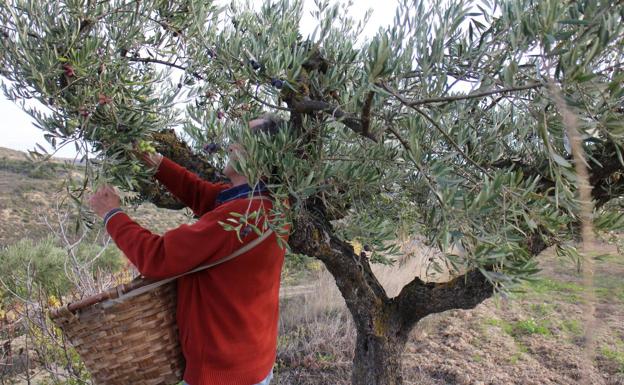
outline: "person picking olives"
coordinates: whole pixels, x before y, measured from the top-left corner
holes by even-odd
[[[177,278],[177,320],[180,342],[186,363],[183,380],[188,385],[269,385],[276,356],[280,276],[286,250],[278,246],[276,233],[272,233],[267,239],[235,258],[211,268]],[[244,214],[259,211],[257,228],[263,228],[273,204],[265,186],[260,184],[252,189],[247,178],[236,171],[235,162],[245,154],[239,143],[228,146],[229,160],[223,172],[231,183],[209,183],[160,154],[143,149],[142,160],[156,170],[155,178],[190,208],[199,218],[194,224],[182,225],[161,235],[154,234],[137,223],[120,207],[120,198],[111,186],[102,186],[88,199],[92,210],[104,220],[107,232],[141,274],[150,279],[162,279],[179,275],[202,265],[221,260],[260,236],[244,227],[238,234],[234,231],[226,231],[221,224],[231,218],[233,213]],[[254,132],[275,133],[281,121],[270,115],[249,121],[249,128]]]

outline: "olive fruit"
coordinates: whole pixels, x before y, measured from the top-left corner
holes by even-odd
[[[146,141],[143,140],[138,143],[138,150],[142,152],[152,154],[156,152],[156,150],[153,146],[152,144],[147,141]]]
[[[66,75],[66,76],[70,77],[74,77],[75,75],[75,71],[72,66],[68,64],[64,64],[63,67],[64,71]]]
[[[219,145],[213,142],[204,145],[203,150],[208,153],[211,154],[212,154],[218,151],[219,149]]]

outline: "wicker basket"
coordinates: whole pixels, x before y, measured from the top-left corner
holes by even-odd
[[[118,286],[101,293],[50,311],[50,317],[61,329],[83,360],[96,385],[172,385],[181,381],[185,365],[178,339],[176,320],[176,296],[177,278],[207,269],[226,262],[248,251],[268,238],[273,232],[269,229],[260,236],[224,258],[199,267],[180,275],[158,281],[139,279],[127,284]]]
[[[125,384],[148,385],[172,385],[181,381],[184,368],[184,359],[179,345],[176,321],[176,280],[145,290],[152,282],[145,280],[137,280],[127,285],[121,285],[102,293],[51,311],[50,317],[62,330],[83,360],[92,377],[94,384],[101,385],[118,385]]]

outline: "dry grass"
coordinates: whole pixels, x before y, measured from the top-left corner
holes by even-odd
[[[282,300],[280,316],[280,328],[278,346],[278,365],[284,365],[292,368],[300,366],[311,369],[322,367],[326,364],[337,365],[346,365],[350,363],[355,341],[355,331],[353,322],[340,293],[331,274],[322,269],[318,274],[314,284],[308,287],[307,293]]]
[[[282,296],[276,377],[277,384],[313,384],[330,383],[334,384],[349,383],[350,369],[355,343],[356,331],[350,314],[331,274],[322,268],[313,279],[313,284],[306,287],[305,294],[295,296],[286,295]],[[374,273],[390,297],[396,296],[402,287],[417,276],[424,280],[440,280],[449,275],[432,274],[433,268],[426,268],[435,260],[441,261],[441,255],[417,242],[413,242],[405,247],[409,251],[403,259],[391,266],[373,265]],[[410,380],[422,377],[416,384],[429,384],[427,377],[414,373]],[[428,322],[422,322],[425,327]]]
[[[332,324],[335,318],[349,317],[344,300],[337,287],[331,274],[322,267],[312,278],[313,284],[302,287],[308,290],[303,291],[302,295],[291,298],[287,290],[282,304],[281,315],[281,326],[284,331],[289,331],[302,325],[322,322]],[[373,265],[373,272],[386,291],[389,297],[395,297],[405,285],[417,276],[426,281],[443,281],[451,276],[447,270],[437,274],[431,266],[434,260],[441,262],[443,258],[440,253],[420,244],[420,249],[416,248],[416,241],[409,245],[409,253],[397,263],[388,266],[377,264]],[[330,331],[329,336],[325,330],[324,339],[337,334]],[[342,322],[334,322],[338,325]]]

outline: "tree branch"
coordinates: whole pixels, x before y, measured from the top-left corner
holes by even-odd
[[[494,287],[481,272],[475,270],[458,277],[449,282],[443,283],[425,283],[417,277],[404,287],[398,296],[392,300],[394,306],[397,306],[400,315],[402,332],[408,333],[417,322],[428,315],[454,309],[471,309],[492,295],[494,291]]]
[[[619,174],[623,172],[624,167],[615,154],[617,151],[614,144],[610,142],[608,143],[603,143],[593,149],[588,160],[591,166],[590,173],[590,184],[594,187],[592,190],[592,199],[595,200],[595,207],[598,208],[602,206],[612,199],[624,194],[624,178],[620,178]],[[548,165],[546,161],[536,164],[533,162],[526,162],[521,159],[505,158],[484,166],[490,168],[515,168],[521,170],[528,180],[539,176],[538,192],[546,193],[552,189],[555,185],[555,181],[551,179],[548,175],[547,169]]]
[[[413,109],[417,112],[433,125],[443,136],[452,147],[465,159],[476,167],[482,172],[486,175],[490,176],[489,172],[467,155],[448,134],[444,131],[440,125],[436,122],[427,114],[419,108],[414,105],[409,105],[407,101],[393,89],[385,84],[381,84],[383,88],[392,94],[403,104]]]
[[[428,174],[424,172],[423,167],[414,160],[413,164],[419,172],[425,179],[427,185],[440,204],[440,207],[445,207],[444,201],[437,191],[434,187],[434,182]],[[409,153],[411,152],[411,147],[409,143],[391,126],[389,126],[388,129],[399,141],[403,146],[405,150]]]
[[[250,97],[260,103],[266,106],[271,108],[289,112],[293,111],[293,109],[276,105],[267,102],[245,89],[242,90]]]
[[[174,68],[180,69],[186,72],[188,68],[177,64],[153,58],[137,57],[126,57],[127,60],[134,62],[148,63],[152,63],[164,65]],[[205,80],[202,76],[196,72],[193,72],[192,75],[196,78],[200,80]]]
[[[362,131],[366,136],[370,135],[370,117],[373,99],[374,97],[374,92],[370,91],[367,96],[364,104],[362,110],[361,119]]]
[[[226,181],[226,178],[217,171],[203,154],[195,153],[189,145],[180,138],[178,136],[173,129],[166,129],[152,133],[151,137],[154,142],[157,151],[193,173],[197,174],[200,178],[214,183]],[[186,206],[170,193],[165,187],[158,183],[148,182],[139,184],[139,188],[140,198],[154,203],[157,207],[178,210]]]
[[[307,99],[309,100],[295,101],[294,100],[292,108],[295,112],[306,114],[321,111],[331,115],[346,126],[355,132],[377,143],[378,139],[368,132],[364,130],[363,125],[361,120],[342,110],[340,108],[323,101],[313,100]]]
[[[294,221],[293,226],[294,230],[289,239],[289,244],[294,252],[304,254],[322,261],[334,278],[339,289],[346,303],[356,322],[369,320],[375,309],[381,309],[381,305],[386,302],[388,298],[384,288],[378,281],[372,271],[368,260],[355,254],[351,245],[340,239],[334,234],[330,224],[324,217],[323,213],[315,213],[324,209],[317,207],[309,207],[306,209],[302,209],[299,215]]]
[[[494,294],[494,287],[480,271],[472,270],[445,283],[425,283],[420,278],[416,277],[402,289],[398,296],[391,300],[390,306],[396,306],[402,323],[401,328],[402,333],[408,333],[417,322],[428,315],[454,309],[469,309],[473,308]],[[553,244],[544,241],[539,231],[534,231],[525,238],[526,247],[531,255],[535,256]]]
[[[402,144],[404,148],[407,152],[411,152],[411,147],[409,143],[393,128],[395,127],[389,126],[388,129],[396,138]]]
[[[532,83],[523,86],[511,87],[487,91],[473,93],[471,94],[460,95],[445,97],[429,98],[412,101],[405,100],[407,106],[416,106],[426,104],[442,102],[450,102],[484,97],[496,94],[532,89],[539,88],[545,85],[541,83]]]

